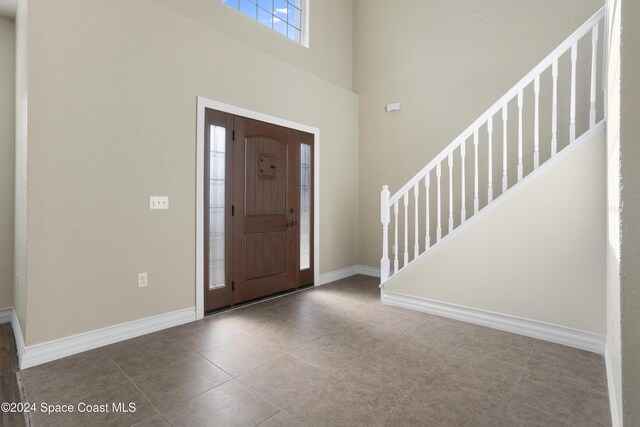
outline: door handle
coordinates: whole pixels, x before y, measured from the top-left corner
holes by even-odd
[[[297,221],[292,219],[291,221],[290,219],[287,225],[290,227],[294,227],[293,226],[297,225]]]

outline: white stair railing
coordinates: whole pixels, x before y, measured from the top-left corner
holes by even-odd
[[[459,217],[458,226],[480,211],[480,200],[481,192],[479,182],[479,163],[478,150],[481,128],[486,128],[487,169],[486,206],[494,202],[493,171],[494,148],[502,149],[502,194],[509,189],[509,175],[508,104],[515,99],[517,103],[517,164],[515,168],[518,182],[525,177],[523,158],[523,107],[526,88],[533,85],[533,171],[541,165],[540,150],[540,109],[541,77],[543,73],[551,71],[551,123],[549,147],[551,159],[558,151],[558,99],[559,85],[565,83],[559,76],[560,58],[570,50],[570,102],[568,116],[568,145],[576,141],[576,122],[578,111],[576,107],[578,46],[581,40],[591,34],[589,85],[590,94],[587,114],[588,130],[596,126],[597,104],[597,84],[598,35],[604,16],[604,6],[562,43],[466,129],[398,191],[391,196],[388,186],[384,185],[381,194],[381,220],[383,231],[383,243],[381,265],[381,284],[413,261],[443,239],[442,215],[443,203],[442,179],[448,176],[447,230],[450,234],[456,227],[456,217]],[[472,214],[466,207],[466,140],[473,137],[473,175],[473,208]],[[460,217],[454,213],[454,163],[456,150],[460,151]],[[430,210],[431,185],[430,176],[434,171],[436,179],[435,205],[435,243],[431,236],[432,230],[430,222],[434,217]],[[398,222],[400,209],[403,209],[403,256],[401,265],[398,258],[399,247]],[[424,244],[421,252],[419,234],[420,205],[425,207]],[[393,209],[393,227],[394,237],[392,270],[389,254],[389,228],[392,218],[390,209]],[[409,255],[410,223],[410,199],[413,199],[413,255]],[[494,144],[494,122],[501,119],[502,144]],[[424,195],[418,190],[424,184]],[[605,52],[602,46],[600,56]],[[421,196],[425,198],[425,202],[420,201]],[[409,194],[413,188],[413,198]]]

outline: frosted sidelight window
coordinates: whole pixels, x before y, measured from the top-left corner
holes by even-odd
[[[300,215],[299,219],[300,233],[300,269],[302,270],[310,268],[310,256],[311,250],[310,246],[311,208],[311,147],[307,144],[301,144],[300,185]]]
[[[210,173],[209,179],[210,183],[209,196],[209,289],[225,286],[225,168],[226,128],[217,126],[211,126],[210,131]]]

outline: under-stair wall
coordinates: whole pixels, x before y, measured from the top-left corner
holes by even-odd
[[[585,332],[587,336],[606,334],[605,255],[605,127],[602,123],[523,180],[520,184],[456,230],[432,250],[389,279],[383,287],[383,301],[401,305],[403,301],[414,308],[430,311],[431,302],[445,303],[434,306],[471,307],[476,311],[489,312]],[[601,352],[596,343],[563,342]]]

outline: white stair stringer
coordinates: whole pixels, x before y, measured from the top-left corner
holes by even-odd
[[[406,307],[416,309],[419,300],[463,307],[558,326],[598,336],[605,333],[605,270],[604,257],[606,192],[605,181],[605,122],[601,121],[490,204],[400,270],[381,285],[384,302],[400,305],[384,297],[393,295],[416,299]],[[593,350],[593,345],[578,345],[563,343]],[[422,311],[429,311],[429,304],[424,304]]]

